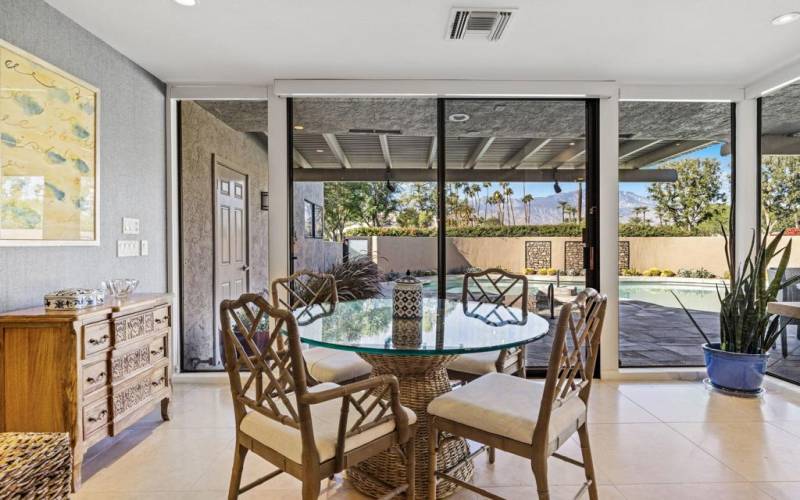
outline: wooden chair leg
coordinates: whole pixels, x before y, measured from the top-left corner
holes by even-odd
[[[405,447],[406,463],[406,473],[408,488],[406,495],[406,500],[415,500],[416,496],[416,472],[415,437],[412,435]]]
[[[319,478],[315,478],[306,478],[303,480],[302,491],[302,500],[318,500],[321,488]]]
[[[598,500],[598,495],[597,482],[593,464],[587,423],[578,429],[579,438],[586,479],[591,482],[588,489],[590,500]]]
[[[532,469],[535,479],[537,487],[537,491],[539,500],[549,500],[549,494],[547,462],[547,457],[542,455],[543,456],[538,456],[532,460]]]
[[[436,487],[437,447],[439,436],[439,432],[435,425],[435,417],[431,417],[429,424],[428,449],[428,499],[436,499]]]
[[[236,446],[229,488],[228,499],[230,500],[234,500],[238,498],[242,475],[244,462],[248,449],[237,442]]]
[[[495,462],[495,448],[493,447],[489,447],[488,450],[488,460],[490,464],[494,464]]]

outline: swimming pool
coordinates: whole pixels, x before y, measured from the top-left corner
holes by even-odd
[[[675,293],[687,308],[700,311],[718,312],[720,307],[715,286],[719,285],[722,292],[722,280],[708,280],[680,278],[662,278],[620,277],[619,294],[620,300],[634,300],[646,302],[666,307],[679,308],[680,306],[671,292]],[[534,293],[539,290],[546,292],[548,285],[555,282],[555,278],[546,278],[532,275],[529,279],[529,293]],[[462,289],[463,275],[448,275],[446,280],[447,292],[451,294],[460,294]],[[584,278],[568,277],[561,277],[561,286],[581,286]],[[436,281],[435,277],[424,279],[428,293],[435,293],[436,287]]]

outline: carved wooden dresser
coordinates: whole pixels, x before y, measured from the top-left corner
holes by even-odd
[[[107,437],[114,436],[143,416],[160,406],[162,417],[167,421],[171,394],[171,296],[163,294],[133,294],[127,299],[77,311],[47,311],[41,307],[0,314],[0,431],[69,432],[73,454],[73,485],[76,490],[80,486],[83,456],[87,448]]]

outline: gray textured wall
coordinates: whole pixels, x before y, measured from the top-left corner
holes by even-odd
[[[40,304],[44,293],[61,288],[79,286],[96,286],[102,279],[116,277],[135,277],[141,280],[140,291],[166,291],[166,211],[165,86],[153,76],[41,0],[0,0],[0,38],[31,53],[100,89],[99,155],[100,247],[26,247],[0,248],[0,311]],[[123,216],[140,218],[142,239],[149,240],[149,257],[116,258],[116,240],[121,238]]]
[[[260,210],[260,192],[268,189],[268,159],[266,145],[252,135],[234,130],[194,102],[182,101],[181,106],[181,168],[182,280],[182,306],[184,338],[183,355],[183,366],[186,370],[211,368],[208,364],[198,364],[192,360],[207,359],[213,355],[214,312],[217,306],[213,302],[213,208],[212,183],[214,154],[221,156],[231,167],[248,176],[249,222],[250,291],[260,291],[268,286],[268,255],[267,246],[268,212]]]
[[[308,238],[305,234],[305,200],[324,207],[324,184],[320,182],[295,182],[293,188],[293,219],[295,241],[294,246],[294,270],[328,271],[335,264],[342,261],[342,243],[322,239]]]

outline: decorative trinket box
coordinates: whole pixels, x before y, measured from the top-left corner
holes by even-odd
[[[421,282],[410,274],[409,270],[402,279],[397,280],[393,292],[393,315],[395,318],[408,319],[418,319],[422,318],[422,304],[423,286]]]
[[[75,310],[104,304],[104,294],[101,290],[77,288],[61,290],[44,295],[44,303],[45,309],[52,310]]]

